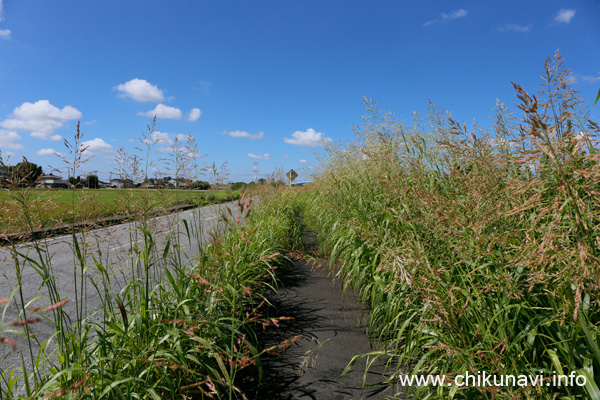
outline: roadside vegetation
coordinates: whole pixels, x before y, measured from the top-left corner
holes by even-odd
[[[5,248],[13,256],[17,285],[0,302],[19,311],[16,321],[2,320],[0,339],[5,353],[13,350],[15,337],[21,338],[21,370],[0,370],[0,398],[13,397],[17,390],[28,398],[55,397],[78,399],[152,399],[253,398],[253,393],[242,393],[243,381],[262,381],[261,355],[290,346],[296,337],[268,349],[257,348],[256,329],[273,329],[289,315],[267,320],[261,313],[266,293],[277,285],[275,268],[286,263],[285,252],[300,247],[301,223],[319,233],[320,255],[329,257],[333,275],[368,306],[370,317],[369,333],[378,345],[370,354],[357,355],[347,368],[363,357],[385,359],[389,369],[387,384],[397,384],[397,374],[446,376],[446,385],[398,389],[400,398],[481,399],[600,399],[600,225],[598,124],[589,118],[589,110],[570,87],[569,73],[558,53],[545,64],[542,90],[534,96],[516,84],[518,117],[498,101],[494,126],[488,129],[465,127],[431,102],[427,116],[418,116],[407,126],[366,99],[366,114],[355,128],[356,141],[329,146],[316,171],[314,184],[300,188],[254,184],[252,199],[243,193],[234,207],[223,208],[219,226],[206,239],[202,221],[195,217],[181,222],[173,215],[174,232],[163,239],[154,229],[150,211],[173,200],[166,196],[157,201],[146,191],[122,191],[135,218],[131,220],[131,244],[127,258],[117,264],[130,270],[131,277],[118,293],[111,290],[117,266],[99,252],[95,235],[73,235],[75,299],[64,299],[58,291],[46,242],[35,241],[36,255],[22,258],[16,245]],[[456,375],[483,372],[498,376],[539,376],[538,385],[460,386]],[[36,226],[33,214],[46,212],[41,200],[16,187],[13,196],[31,230]],[[22,289],[23,270],[30,267],[45,280],[35,300],[24,299]],[[48,319],[55,331],[36,354],[26,345],[38,340],[33,328],[39,319]],[[176,177],[193,170],[186,155],[199,152],[174,150],[169,173]],[[555,386],[553,376],[573,374],[586,380],[586,386]],[[123,164],[133,177],[153,162],[127,156]],[[90,316],[84,299],[86,291],[96,291],[104,306]],[[182,250],[182,240],[198,245],[198,257],[188,258]],[[212,165],[213,182],[220,182],[228,167]],[[73,195],[70,205],[74,224],[77,208],[86,202]],[[71,175],[75,177],[82,155],[74,150]],[[75,313],[65,313],[66,300],[75,305]]]
[[[358,357],[385,357],[390,368],[390,384],[398,374],[445,375],[449,383],[459,374],[485,372],[495,375],[543,375],[537,386],[459,387],[458,381],[449,387],[412,387],[409,398],[501,399],[529,398],[550,399],[600,398],[600,224],[598,124],[589,119],[589,110],[570,87],[569,75],[559,54],[545,63],[542,90],[534,96],[514,83],[520,115],[514,117],[503,104],[497,102],[495,124],[488,131],[476,126],[470,128],[449,118],[445,112],[431,103],[427,117],[416,116],[411,126],[396,121],[391,113],[379,111],[373,102],[366,101],[367,114],[356,128],[356,141],[329,147],[313,189],[298,196],[305,222],[319,233],[322,253],[329,256],[338,279],[357,292],[370,309],[370,334],[380,345],[380,350]],[[586,377],[585,387],[556,387],[551,380],[554,375],[570,375]]]
[[[33,238],[29,252],[12,242],[2,248],[13,261],[13,290],[0,298],[2,313],[0,337],[1,362],[11,353],[19,351],[20,367],[0,365],[0,398],[133,399],[249,398],[238,387],[243,377],[249,375],[261,379],[260,355],[286,347],[294,341],[294,337],[270,349],[258,349],[254,330],[277,327],[278,318],[263,319],[264,293],[276,286],[275,269],[286,261],[282,255],[294,235],[294,212],[285,199],[286,192],[263,190],[261,208],[255,212],[252,197],[230,191],[213,192],[211,201],[237,197],[237,202],[221,206],[218,225],[208,231],[198,212],[183,221],[177,212],[170,216],[170,234],[160,232],[151,216],[154,209],[198,199],[198,193],[130,189],[97,193],[93,190],[40,193],[15,180],[9,190],[10,200],[2,202],[2,215],[20,220],[31,233],[55,209],[60,208],[72,226],[108,204],[118,202],[133,218],[129,220],[130,242],[123,256],[102,252],[101,240],[107,240],[90,229],[72,236],[74,298],[65,298],[60,292],[49,242]],[[174,177],[194,171],[188,147],[184,153],[174,148],[169,171]],[[75,177],[84,160],[79,143],[82,136],[78,129],[71,151],[70,175]],[[27,298],[23,289],[30,273],[39,275],[43,282],[34,298]],[[124,175],[140,172],[141,158],[124,155]],[[88,309],[87,298],[91,291],[101,300],[101,309]],[[43,321],[50,322],[52,330],[49,335],[41,335],[35,325]],[[182,249],[184,244],[196,247],[195,258]],[[70,203],[64,199],[64,192],[71,195]],[[61,197],[45,197],[59,192]],[[226,173],[222,167],[215,174]],[[150,143],[147,136],[141,143]]]

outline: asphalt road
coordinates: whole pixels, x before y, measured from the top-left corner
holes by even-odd
[[[78,243],[87,243],[86,263],[89,267],[86,273],[84,298],[86,303],[85,315],[92,320],[100,319],[101,315],[97,311],[102,308],[101,298],[93,287],[91,280],[98,280],[102,277],[96,265],[97,261],[106,268],[110,275],[110,292],[117,293],[130,282],[135,270],[133,266],[136,255],[134,248],[139,245],[143,246],[144,235],[132,222],[76,234]],[[191,266],[202,247],[210,238],[205,231],[217,228],[222,209],[226,206],[232,207],[233,202],[219,205],[213,205],[169,215],[153,218],[150,224],[154,240],[161,254],[170,233],[172,244],[178,236],[185,264]],[[25,327],[12,327],[9,323],[25,319],[19,315],[20,303],[14,253],[6,248],[0,248],[0,297],[14,297],[11,301],[3,307],[0,322],[0,337],[8,337],[16,343],[16,350],[12,350],[10,345],[0,343],[0,375],[12,369],[22,370],[22,364],[20,352],[24,351],[26,368],[31,371],[31,362],[28,343],[18,332],[24,332]],[[39,242],[43,250],[41,256],[50,260],[52,268],[51,274],[54,278],[61,299],[69,299],[63,310],[76,322],[75,294],[81,290],[80,269],[74,258],[73,236],[67,235],[45,239]],[[16,251],[23,255],[15,257],[22,269],[21,285],[24,301],[28,309],[50,306],[48,291],[42,277],[25,257],[39,262],[40,256],[31,242],[16,245]],[[38,322],[29,325],[38,340],[31,343],[31,348],[35,358],[41,345],[56,331],[50,321],[42,319]],[[188,239],[183,221],[184,219],[201,234],[194,238]],[[36,315],[27,315],[26,318],[36,318]],[[41,361],[47,361],[46,357],[41,357]],[[16,371],[16,375],[21,375],[21,371]],[[52,346],[46,350],[53,350]]]

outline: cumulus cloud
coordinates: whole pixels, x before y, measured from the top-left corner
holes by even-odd
[[[170,119],[181,119],[182,113],[180,109],[173,107],[167,106],[161,103],[157,105],[154,109],[146,112],[138,112],[137,115],[144,116],[152,117],[156,116],[157,118]]]
[[[17,132],[2,130],[0,130],[0,149],[22,149],[25,147],[21,144],[17,142],[21,140],[21,136]]]
[[[224,131],[223,134],[226,135],[236,138],[248,138],[252,140],[262,139],[265,136],[263,132],[255,133],[257,134],[251,134],[245,131],[235,130],[237,131]]]
[[[305,159],[301,159],[300,158],[299,163],[306,163],[309,162]]]
[[[117,85],[113,89],[120,92],[119,96],[124,97],[128,97],[141,102],[159,102],[164,101],[164,93],[156,86],[143,79],[136,78],[122,84]]]
[[[54,106],[47,100],[40,100],[35,103],[26,102],[13,110],[13,117],[0,122],[0,126],[7,129],[17,131],[30,131],[32,136],[41,139],[59,140],[63,138],[59,135],[53,135],[54,131],[62,126],[69,120],[79,119],[82,115],[80,111],[71,106],[66,106],[61,109]]]
[[[252,153],[248,153],[247,155],[249,158],[256,159],[270,160],[271,157],[270,156],[268,153],[264,153],[261,157],[261,155],[257,155]]]
[[[422,25],[426,27],[439,22],[445,22],[457,19],[466,17],[468,14],[468,10],[464,9],[459,9],[452,11],[449,13],[441,13],[439,17],[435,19],[428,21]]]
[[[48,155],[53,156],[57,155],[60,156],[64,156],[64,154],[57,151],[51,148],[43,148],[36,152],[37,155],[45,156]]]
[[[172,145],[173,141],[170,134],[165,132],[155,131],[152,135],[150,139],[154,141],[154,143],[159,143],[163,145]]]
[[[509,31],[520,32],[524,33],[529,32],[532,28],[532,24],[524,26],[526,25],[509,24],[505,24],[505,25],[497,29],[500,31]]]
[[[188,121],[192,121],[193,122],[198,120],[202,114],[201,110],[198,108],[192,108],[188,116]]]
[[[79,148],[83,149],[83,155],[90,156],[95,155],[101,153],[109,152],[113,151],[113,147],[100,138],[96,138],[91,140],[82,142]]]
[[[180,143],[180,149],[186,146],[189,135],[179,133],[177,134],[173,134],[165,132],[155,131],[150,138],[143,141],[145,143],[156,144],[159,146],[157,150],[160,153],[164,153],[172,151],[174,147],[176,138]],[[197,158],[191,153],[186,154],[191,158]]]
[[[165,146],[170,146],[174,145],[176,139],[181,142],[187,140],[187,135],[183,134],[172,134],[165,132],[155,131],[150,138],[153,141],[150,143],[156,143]]]
[[[322,132],[316,132],[314,129],[310,128],[305,131],[297,131],[291,134],[292,138],[284,138],[284,143],[286,143],[301,146],[313,147],[322,146],[333,141],[331,138],[326,138]]]
[[[11,31],[8,29],[0,29],[0,38],[3,39],[8,40],[10,39]]]
[[[576,10],[572,9],[560,9],[557,13],[554,19],[554,22],[559,23],[570,23],[573,17],[575,16]]]

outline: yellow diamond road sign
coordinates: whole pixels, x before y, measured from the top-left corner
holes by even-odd
[[[298,175],[292,168],[286,175],[290,181],[291,181],[295,180],[298,176]]]

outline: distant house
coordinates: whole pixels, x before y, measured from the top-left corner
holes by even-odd
[[[68,183],[59,176],[56,176],[52,174],[47,174],[49,175],[42,175],[39,179],[38,183],[38,187],[47,188],[66,188]]]
[[[111,187],[120,189],[123,188],[130,188],[134,187],[133,181],[130,179],[124,179],[114,178],[116,179],[111,179],[110,184]]]
[[[110,183],[104,182],[99,180],[98,183],[98,188],[107,188],[111,186]]]
[[[156,189],[156,185],[151,181],[149,180],[144,183],[140,185],[140,188],[147,189]]]
[[[167,188],[174,189],[186,189],[190,187],[192,183],[193,182],[189,179],[182,178],[179,178],[175,179],[170,179],[165,181],[165,185]]]
[[[300,182],[295,182],[290,185],[292,186],[302,186],[306,185],[310,183],[310,181],[304,181]]]

